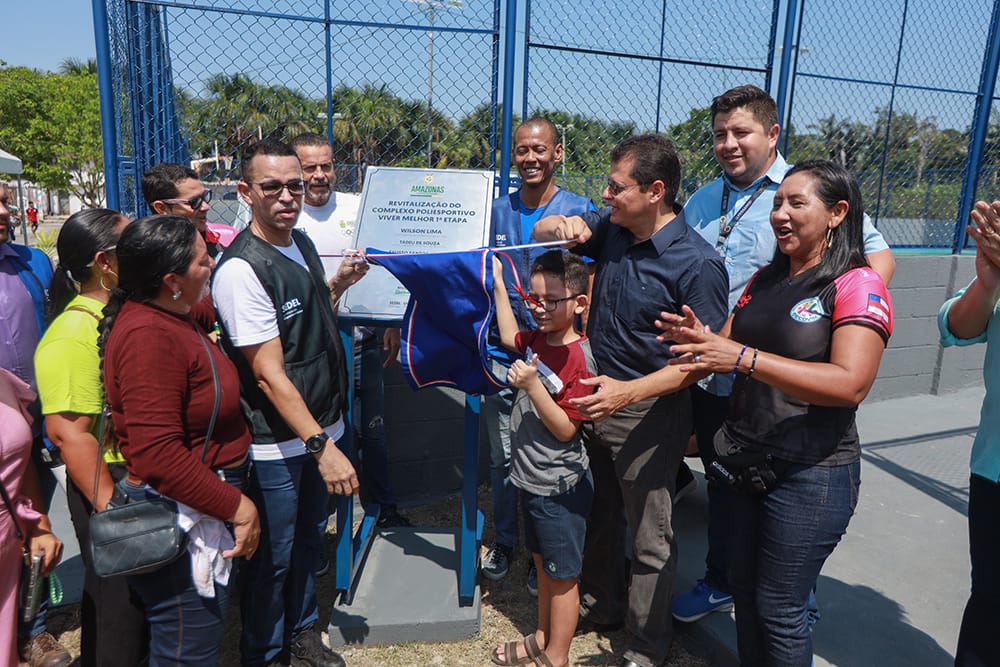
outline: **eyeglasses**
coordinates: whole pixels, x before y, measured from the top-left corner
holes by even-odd
[[[99,249],[98,252],[110,253],[115,251],[118,245],[113,245],[108,247]],[[96,262],[96,259],[86,264],[84,268],[89,268],[94,266]]]
[[[160,200],[165,204],[172,205],[185,204],[193,210],[197,210],[201,208],[202,204],[210,202],[213,194],[211,190],[205,190],[199,195],[190,199],[182,199],[176,198]]]
[[[305,188],[305,182],[301,179],[296,179],[283,183],[276,180],[257,182],[247,182],[248,185],[258,185],[263,196],[271,198],[280,196],[283,190],[287,189],[289,193],[294,196],[298,196],[304,194]]]
[[[607,185],[607,190],[614,196],[618,196],[623,192],[633,187],[637,187],[641,185],[638,183],[623,186],[615,183],[608,178]]]
[[[560,303],[577,298],[578,295],[574,295],[550,300],[546,299],[540,299],[528,296],[524,296],[524,304],[530,309],[536,309],[540,308],[547,312],[551,312],[555,311]]]

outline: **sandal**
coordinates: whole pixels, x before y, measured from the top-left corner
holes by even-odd
[[[493,649],[491,657],[493,663],[505,667],[532,663],[546,667],[551,667],[551,663],[543,655],[534,634],[525,636],[521,641],[510,641]],[[517,658],[517,648],[523,644],[526,655],[522,658]],[[503,648],[504,654],[502,659],[499,654],[499,648]],[[538,662],[539,658],[545,659],[544,663]]]
[[[544,653],[534,656],[532,663],[535,667],[555,667],[554,665],[547,657]]]

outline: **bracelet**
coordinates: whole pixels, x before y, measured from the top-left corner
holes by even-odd
[[[759,348],[754,348],[754,352],[749,370],[747,374],[748,377],[752,376],[755,370],[755,366],[759,351]]]
[[[739,367],[743,357],[748,347],[748,346],[744,344],[739,354],[731,376],[734,381],[739,371]]]

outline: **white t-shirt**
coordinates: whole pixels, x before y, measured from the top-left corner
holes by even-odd
[[[219,320],[224,324],[235,347],[246,347],[263,343],[278,337],[277,313],[269,296],[248,262],[240,258],[234,258],[225,262],[216,270],[212,286],[212,297]],[[251,443],[250,453],[253,460],[279,460],[306,454],[304,442],[297,437],[277,443]],[[271,245],[282,255],[308,270],[305,261],[296,243],[286,247]],[[324,430],[335,442],[344,435],[344,422],[342,417]]]
[[[361,199],[356,195],[338,192],[333,192],[327,203],[321,207],[314,207],[304,202],[296,226],[307,234],[315,245],[321,257],[327,278],[334,276],[341,262],[344,251],[353,247],[353,238]],[[338,255],[334,257],[326,257],[322,255]]]

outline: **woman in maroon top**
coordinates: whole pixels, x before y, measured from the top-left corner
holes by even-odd
[[[119,485],[129,499],[140,499],[154,492],[170,498],[199,514],[231,523],[235,546],[220,553],[223,558],[251,557],[257,546],[260,528],[256,508],[242,491],[249,469],[247,454],[251,438],[241,412],[237,371],[227,357],[206,338],[191,316],[191,309],[204,298],[214,263],[193,223],[183,217],[159,215],[140,219],[125,229],[118,243],[119,285],[113,292],[100,328],[104,379],[113,425],[129,474]],[[142,599],[151,628],[150,665],[216,665],[228,598],[228,582],[210,577],[197,588],[191,570],[198,560],[193,553],[153,573],[129,577],[129,583]],[[215,401],[215,387],[209,353],[216,367],[220,386],[220,406],[211,438],[206,450],[205,440]]]

